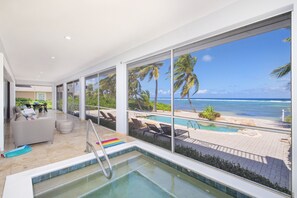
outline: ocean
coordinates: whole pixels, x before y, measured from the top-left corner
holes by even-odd
[[[190,100],[197,111],[202,111],[205,107],[209,105],[213,106],[215,110],[223,115],[260,118],[264,119],[275,120],[280,120],[282,115],[282,109],[286,110],[285,111],[285,116],[290,115],[291,103],[291,99],[281,99],[271,98],[268,99],[258,98],[201,98],[194,98]],[[192,111],[191,107],[189,104],[187,99],[174,99],[174,106],[175,110],[181,110]],[[159,98],[158,102],[166,104],[170,104],[170,98]]]

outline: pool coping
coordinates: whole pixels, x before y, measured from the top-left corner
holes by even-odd
[[[169,161],[197,173],[202,176],[214,181],[222,184],[244,194],[254,197],[290,197],[287,195],[265,187],[257,183],[244,179],[240,177],[207,165],[164,149],[141,141],[137,140],[132,142],[123,144],[106,149],[107,154],[110,154],[131,148],[135,146],[154,155]],[[32,178],[52,172],[94,159],[94,153],[89,153],[84,155],[69,159],[32,169],[8,176],[6,178],[3,194],[3,198],[20,197],[34,197],[33,189]],[[102,151],[97,151],[99,156],[103,156]]]

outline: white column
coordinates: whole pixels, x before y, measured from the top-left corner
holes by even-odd
[[[117,120],[116,125],[116,131],[120,133],[127,134],[128,134],[127,114],[126,109],[127,111],[127,97],[128,93],[127,78],[127,68],[126,64],[122,63],[121,63],[116,66],[116,116]]]
[[[80,99],[79,97],[80,104],[79,111],[80,111],[79,115],[81,120],[85,120],[85,77],[82,77],[79,79],[80,83]]]
[[[4,105],[3,100],[4,102],[4,87],[3,83],[4,77],[4,57],[2,53],[0,53],[0,111],[1,109],[0,118],[0,151],[4,151],[4,113],[3,108],[4,110]]]
[[[10,114],[10,118],[13,119],[13,107],[15,107],[15,95],[16,97],[15,90],[15,82],[10,82],[10,109],[11,113]]]
[[[67,114],[67,83],[63,83],[63,112]]]
[[[55,110],[57,109],[56,104],[57,104],[56,97],[56,90],[57,92],[56,87],[53,83],[52,88],[52,109]]]
[[[297,3],[295,3],[294,6],[293,13],[292,11],[291,33],[292,41],[291,39],[292,45],[292,50],[291,55],[292,53],[291,62],[291,73],[292,99],[292,143],[291,141],[292,147],[292,190],[293,196],[291,197],[297,197],[297,144],[297,93],[297,43]]]

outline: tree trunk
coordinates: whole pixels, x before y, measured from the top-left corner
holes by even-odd
[[[196,109],[194,108],[190,99],[189,92],[187,95],[187,98],[191,107],[196,114]]]
[[[157,109],[157,104],[158,90],[158,80],[156,80],[155,83],[156,83],[155,90],[155,95],[154,106],[154,110],[156,113]]]
[[[138,97],[137,99],[137,95],[134,96],[140,110],[142,111],[143,110],[140,103],[139,102]]]

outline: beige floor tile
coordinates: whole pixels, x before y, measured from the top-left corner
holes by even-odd
[[[53,144],[49,143],[40,143],[31,145],[32,147],[32,151],[26,154],[12,158],[0,158],[0,197],[2,197],[2,194],[6,176],[34,168],[46,165],[52,163],[75,157],[80,156],[85,154],[86,128],[86,121],[81,121],[76,117],[62,113],[54,111],[49,111],[46,116],[52,117],[57,120],[70,119],[74,121],[75,127],[73,132],[68,134],[62,134],[56,131]],[[122,134],[117,133],[111,130],[101,126],[95,125],[96,129],[99,131],[99,135],[104,139],[108,139],[110,138],[117,137],[127,142],[135,140]],[[5,129],[5,145],[6,151],[14,148],[12,136],[10,130],[9,123]],[[90,138],[91,142],[97,142],[93,134]],[[99,150],[99,146],[95,148]]]

